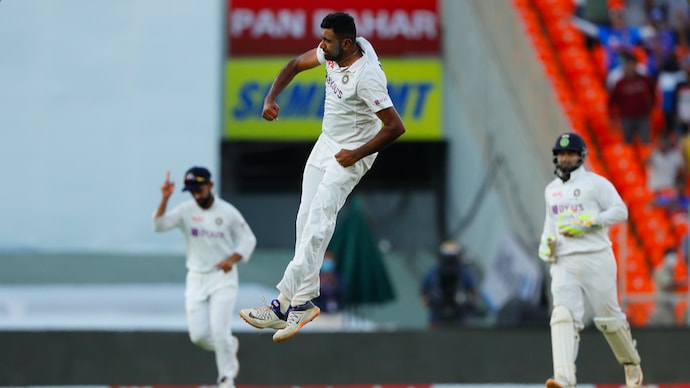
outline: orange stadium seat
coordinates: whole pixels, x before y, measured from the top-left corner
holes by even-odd
[[[640,185],[632,188],[625,199],[631,209],[634,209],[647,204],[651,203],[654,199],[654,193],[645,186],[647,185]]]
[[[644,326],[648,321],[651,316],[654,306],[654,301],[634,301],[634,300],[625,304],[626,315],[631,325],[636,326]],[[653,294],[654,290],[654,286],[649,275],[650,274],[638,274],[640,275],[633,276],[628,283],[628,296],[632,298],[638,295],[643,296]]]

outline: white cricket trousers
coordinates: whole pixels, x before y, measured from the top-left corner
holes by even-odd
[[[575,254],[558,257],[556,264],[551,265],[550,272],[552,278],[551,285],[554,306],[559,305],[566,307],[571,313],[576,329],[580,330],[584,327],[583,320],[585,309],[585,297],[589,303],[595,317],[616,318],[627,323],[627,318],[619,306],[617,294],[617,267],[612,249],[609,248],[601,251],[583,254]]]
[[[204,349],[215,352],[219,381],[223,376],[232,380],[239,367],[236,355],[238,344],[231,331],[231,324],[238,291],[238,282],[237,267],[227,273],[219,270],[207,273],[203,273],[188,271],[186,278],[185,305],[190,339],[196,345]]]
[[[316,298],[319,294],[319,271],[323,261],[323,257],[334,232],[338,213],[344,204],[348,196],[374,162],[376,154],[369,155],[351,166],[343,167],[336,161],[335,155],[341,148],[350,149],[354,148],[337,144],[322,134],[315,144],[306,163],[303,175],[301,200],[296,220],[296,239],[294,256],[286,268],[282,279],[277,286],[278,290],[291,301],[291,305],[296,306]]]

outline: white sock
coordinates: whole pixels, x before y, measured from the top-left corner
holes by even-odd
[[[278,299],[280,303],[280,307],[281,313],[286,313],[291,303],[289,299],[281,293],[280,293],[277,298]]]

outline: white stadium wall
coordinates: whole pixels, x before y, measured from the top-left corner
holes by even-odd
[[[169,169],[178,187],[171,203],[176,204],[187,197],[180,191],[180,180],[189,165],[203,164],[217,171],[220,132],[223,0],[196,2],[154,0],[140,1],[72,0],[68,2],[34,0],[0,2],[0,46],[0,160],[3,170],[0,186],[0,207],[3,217],[0,227],[0,251],[86,251],[115,252],[182,251],[182,240],[176,232],[158,235],[152,232],[151,218],[160,198],[160,185]]]

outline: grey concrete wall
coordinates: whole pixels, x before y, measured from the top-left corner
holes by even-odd
[[[0,35],[13,38],[0,41],[0,132],[0,164],[7,167],[3,173],[4,189],[0,191],[0,209],[6,221],[0,224],[0,251],[61,252],[175,252],[184,249],[179,233],[154,234],[150,220],[160,200],[160,186],[168,169],[178,188],[169,205],[174,206],[190,195],[179,192],[184,173],[191,165],[203,164],[217,172],[221,111],[222,42],[224,1],[135,1],[74,0],[67,2],[35,0],[31,1],[3,1],[0,5]],[[8,186],[9,182],[20,184],[21,188]]]
[[[553,178],[550,151],[556,135],[569,127],[555,100],[551,88],[513,9],[502,1],[473,0],[465,1],[442,0],[442,10],[444,31],[443,42],[445,92],[444,101],[444,131],[452,146],[449,175],[451,210],[458,209],[460,214],[467,214],[474,205],[473,200],[487,176],[492,178],[473,223],[465,229],[460,237],[473,251],[492,253],[501,235],[510,231],[514,232],[526,243],[537,243],[544,218],[543,187]]]
[[[290,341],[278,344],[273,343],[269,332],[239,333],[241,372],[235,383],[242,385],[405,384],[446,383],[542,383],[551,373],[550,337],[548,327],[529,329],[495,330],[470,329],[442,332],[302,333]],[[216,374],[212,354],[196,348],[189,342],[185,333],[137,332],[0,332],[0,385],[72,385],[95,384],[126,385],[168,385],[213,384]],[[690,370],[686,367],[690,354],[690,330],[634,330],[642,357],[646,383],[690,382]],[[602,335],[594,329],[583,331],[578,362],[578,379],[580,383],[623,384],[623,369],[616,361]]]

